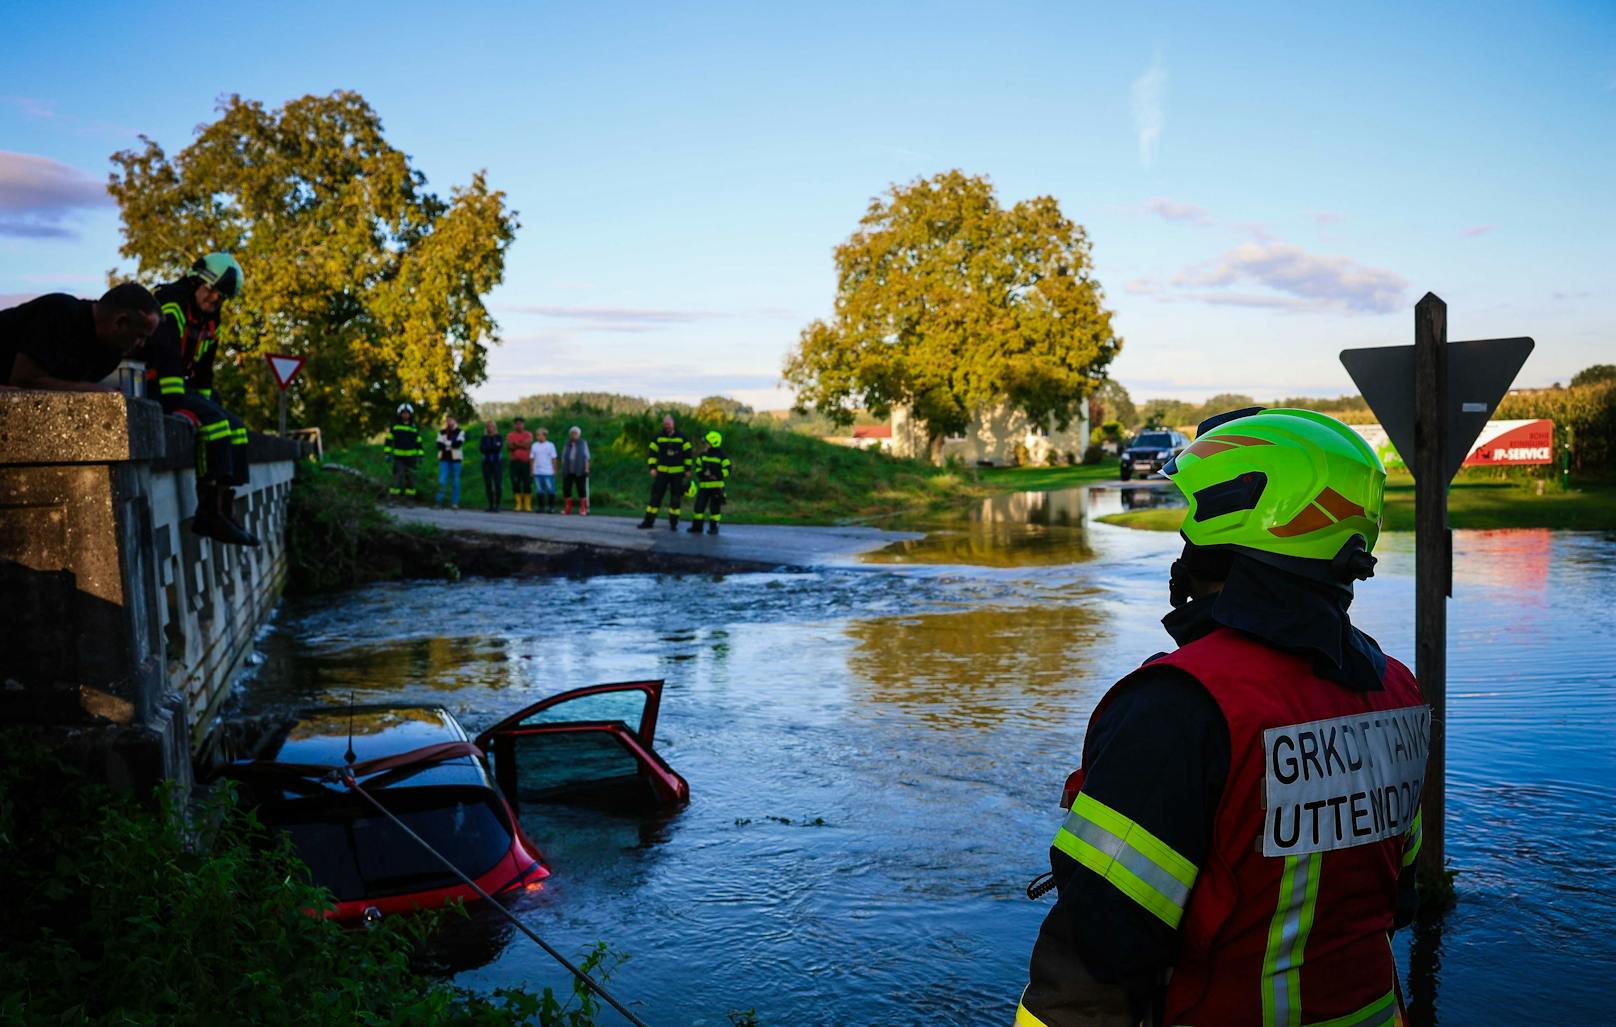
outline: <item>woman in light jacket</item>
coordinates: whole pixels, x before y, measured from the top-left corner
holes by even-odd
[[[558,462],[563,479],[562,493],[564,498],[563,514],[571,514],[575,487],[581,504],[580,515],[587,515],[589,511],[588,477],[590,465],[590,455],[587,443],[581,436],[581,429],[576,425],[569,429],[568,438],[562,449]]]

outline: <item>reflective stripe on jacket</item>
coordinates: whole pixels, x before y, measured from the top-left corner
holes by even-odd
[[[710,446],[695,460],[696,472],[696,483],[699,489],[724,489],[731,470],[731,462],[723,448]]]
[[[418,427],[412,424],[396,424],[391,427],[383,449],[384,455],[391,457],[419,457],[423,455]]]
[[[647,465],[660,473],[684,475],[690,471],[692,444],[680,433],[676,431],[669,435],[659,435],[649,446]]]
[[[1078,791],[1053,845],[1179,933],[1180,950],[1165,997],[1165,1022],[1172,1024],[1261,1024],[1267,1027],[1390,1025],[1404,1022],[1390,945],[1400,872],[1417,854],[1421,836],[1420,793],[1423,783],[1430,716],[1411,672],[1389,657],[1381,691],[1355,692],[1314,674],[1308,657],[1280,650],[1241,633],[1222,627],[1147,666],[1173,666],[1193,676],[1216,701],[1230,732],[1230,768],[1214,820],[1209,855],[1198,868],[1128,816]],[[1038,1008],[1024,1007],[1022,1023],[1042,1023]],[[1094,717],[1131,677],[1102,698]]]

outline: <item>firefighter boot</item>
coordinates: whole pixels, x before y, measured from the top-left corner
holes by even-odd
[[[719,532],[719,523],[715,520],[708,520],[707,533],[710,535],[717,535]]]
[[[235,529],[242,536],[243,540],[240,544],[256,547],[261,544],[259,539],[236,518],[234,510],[234,504],[235,494],[233,488],[223,487],[218,490],[218,507],[221,517]]]
[[[669,518],[669,531],[677,531],[679,518],[678,513],[670,513]]]
[[[640,523],[638,523],[637,528],[642,529],[649,529],[654,526],[655,516],[655,512],[647,512]]]
[[[258,540],[243,532],[221,513],[221,488],[215,484],[207,482],[199,482],[197,489],[198,502],[191,526],[192,533],[227,544],[258,546]]]
[[[695,519],[687,530],[690,534],[700,534],[702,530],[702,524],[700,519]]]

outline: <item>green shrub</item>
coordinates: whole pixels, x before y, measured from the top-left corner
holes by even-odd
[[[349,932],[309,912],[329,906],[329,894],[314,886],[284,837],[274,838],[224,788],[185,817],[164,794],[152,810],[89,781],[36,747],[18,730],[0,736],[8,757],[0,766],[0,855],[7,905],[0,932],[0,1023],[213,1025],[218,1024],[454,1024],[589,1027],[599,1007],[593,997],[575,995],[564,1005],[548,988],[541,996],[513,989],[483,998],[416,972],[410,959],[435,922],[431,917],[390,918],[374,931]],[[601,945],[584,965],[604,974],[613,955]]]

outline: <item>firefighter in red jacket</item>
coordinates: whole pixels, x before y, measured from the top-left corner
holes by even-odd
[[[1067,781],[1066,816],[1050,848],[1051,876],[1060,894],[1035,941],[1017,1027],[1161,1024],[1271,1027],[1401,1025],[1404,1018],[1389,935],[1414,915],[1413,866],[1419,847],[1429,714],[1412,674],[1347,619],[1354,582],[1372,575],[1385,474],[1373,450],[1340,421],[1306,410],[1249,408],[1203,422],[1195,442],[1163,469],[1189,501],[1183,554],[1171,569],[1172,610],[1163,623],[1180,648],[1148,661],[1113,687],[1092,713],[1079,770]]]

